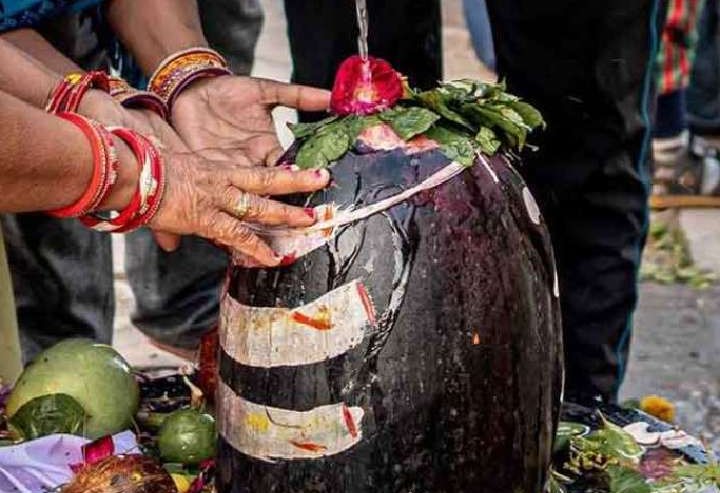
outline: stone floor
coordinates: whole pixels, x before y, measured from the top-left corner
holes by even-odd
[[[637,313],[628,374],[622,390],[623,397],[637,397],[651,393],[663,394],[677,404],[679,423],[690,431],[704,434],[713,444],[716,450],[720,448],[720,324],[720,287],[700,292],[684,286],[643,284]],[[132,295],[123,276],[121,261],[122,240],[116,240],[116,283],[118,303],[115,344],[136,365],[177,365],[183,361],[148,346],[138,332],[129,325],[128,314],[132,306]],[[488,79],[492,76],[474,57],[461,13],[460,0],[444,0],[445,78],[471,77]],[[266,25],[257,50],[256,75],[283,80],[289,79],[291,67],[281,2],[277,0],[263,0],[267,13]],[[693,256],[700,267],[720,272],[720,211],[689,211],[680,213],[680,223],[686,233]],[[290,141],[284,123],[294,117],[291,111],[278,110],[276,117],[285,143]]]

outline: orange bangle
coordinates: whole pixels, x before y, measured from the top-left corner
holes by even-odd
[[[109,94],[119,102],[123,107],[135,109],[145,109],[153,111],[166,121],[168,118],[168,111],[164,102],[160,97],[153,93],[148,91],[143,91],[136,89],[123,79],[118,77],[111,76],[109,79]]]
[[[202,47],[197,47],[181,51],[171,55],[162,61],[151,77],[148,86],[149,90],[161,98],[171,112],[174,101],[178,94],[192,82],[200,78],[213,77],[221,75],[228,75],[232,73],[229,69],[227,61],[217,52],[211,49]]]

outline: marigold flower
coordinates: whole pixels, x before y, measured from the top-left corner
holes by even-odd
[[[649,414],[667,422],[673,422],[675,417],[675,405],[663,397],[656,395],[647,395],[640,400],[640,409]]]

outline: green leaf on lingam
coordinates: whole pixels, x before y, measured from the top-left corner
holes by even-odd
[[[469,136],[442,126],[435,125],[428,130],[425,134],[428,138],[435,140],[440,146],[440,150],[450,159],[458,162],[466,166],[472,166],[475,156],[475,151],[472,144],[472,140]]]
[[[415,136],[427,131],[435,122],[441,118],[439,115],[428,109],[417,107],[397,107],[386,111],[378,115],[380,119],[389,124],[398,136],[407,141]]]
[[[344,125],[335,122],[325,127],[310,137],[300,148],[295,160],[296,165],[303,169],[323,168],[328,166],[328,164],[344,155],[349,149],[352,144],[347,129]]]
[[[495,133],[490,129],[486,127],[481,127],[475,137],[475,141],[483,153],[492,156],[498,151],[502,144]]]
[[[425,107],[440,115],[440,116],[473,132],[477,131],[469,120],[450,106],[458,101],[451,96],[451,95],[439,89],[422,92],[417,95],[417,100]]]
[[[22,406],[9,420],[10,424],[26,441],[53,434],[62,433],[77,435],[81,435],[86,416],[85,409],[72,397],[65,394],[49,394],[32,399]]]
[[[296,139],[306,138],[315,133],[320,129],[338,119],[339,117],[335,115],[313,122],[301,122],[288,125]]]

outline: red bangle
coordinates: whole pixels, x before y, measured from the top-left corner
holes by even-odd
[[[166,121],[168,118],[168,109],[163,100],[157,95],[148,91],[141,91],[134,88],[124,80],[118,77],[110,77],[109,81],[110,86],[109,94],[119,102],[124,107],[134,109],[146,109],[154,112]]]
[[[128,206],[106,219],[96,214],[86,216],[80,219],[85,225],[99,231],[112,232],[129,232],[147,224],[154,216],[159,208],[161,199],[164,192],[164,169],[160,155],[154,145],[145,137],[132,130],[123,128],[114,128],[110,132],[123,140],[131,149],[137,160],[139,172],[138,186]]]
[[[96,209],[104,200],[117,178],[117,170],[118,162],[113,143],[107,131],[97,123],[91,120],[74,113],[63,113],[58,114],[57,116],[72,123],[81,130],[90,143],[93,159],[93,170],[90,182],[79,199],[69,206],[49,211],[50,215],[61,218],[80,217]]]
[[[108,93],[110,89],[109,77],[104,71],[91,71],[86,73],[72,73],[68,74],[60,81],[51,94],[46,104],[45,108],[49,113],[68,112],[77,112],[81,100],[89,88],[96,88]]]

